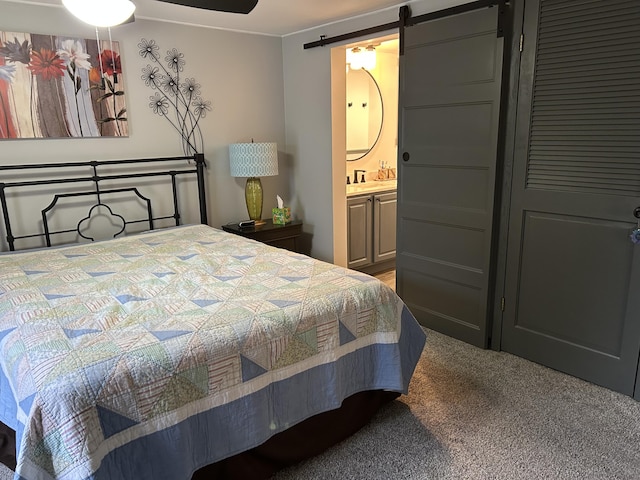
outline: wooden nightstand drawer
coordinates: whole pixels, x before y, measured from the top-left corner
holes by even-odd
[[[296,220],[284,225],[274,225],[271,219],[267,219],[265,224],[254,227],[245,228],[241,228],[235,223],[222,226],[222,229],[227,232],[243,236],[249,238],[277,247],[300,253],[299,238],[302,232],[302,222]]]

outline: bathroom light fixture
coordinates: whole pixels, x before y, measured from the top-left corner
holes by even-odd
[[[376,53],[374,45],[369,45],[363,49],[357,46],[351,49],[348,49],[346,53],[346,61],[350,66],[350,68],[354,70],[361,69],[371,70],[375,68],[376,64]]]
[[[346,61],[350,66],[351,69],[356,70],[361,69],[362,65],[361,61],[362,57],[360,55],[361,50],[359,47],[355,47],[347,50],[346,55]]]
[[[363,68],[367,70],[371,70],[375,68],[376,64],[376,52],[374,46],[370,45],[360,53],[362,57],[361,63]]]
[[[109,27],[121,24],[128,20],[133,14],[136,8],[133,2],[129,0],[62,0],[63,4],[68,11],[84,22],[97,27]]]
[[[248,177],[246,182],[245,191],[245,197],[249,218],[254,221],[257,226],[265,223],[262,219],[263,195],[261,182],[259,177],[264,176],[273,176],[278,175],[277,143],[241,143],[229,145],[230,171],[232,177]]]

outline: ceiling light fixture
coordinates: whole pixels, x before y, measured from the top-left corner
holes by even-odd
[[[136,8],[133,2],[129,0],[62,0],[63,4],[68,11],[84,22],[97,27],[109,27],[121,24],[127,21],[133,14]]]

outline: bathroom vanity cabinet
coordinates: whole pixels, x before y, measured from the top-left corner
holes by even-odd
[[[396,214],[397,194],[395,190],[354,196],[347,198],[347,213],[348,235],[347,243],[348,251],[348,267],[373,273],[377,271],[393,267],[396,253]]]

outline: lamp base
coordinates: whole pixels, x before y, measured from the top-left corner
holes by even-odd
[[[258,177],[249,177],[246,182],[245,191],[245,197],[249,218],[255,222],[255,225],[261,225],[265,223],[262,219],[263,196],[261,182]]]

